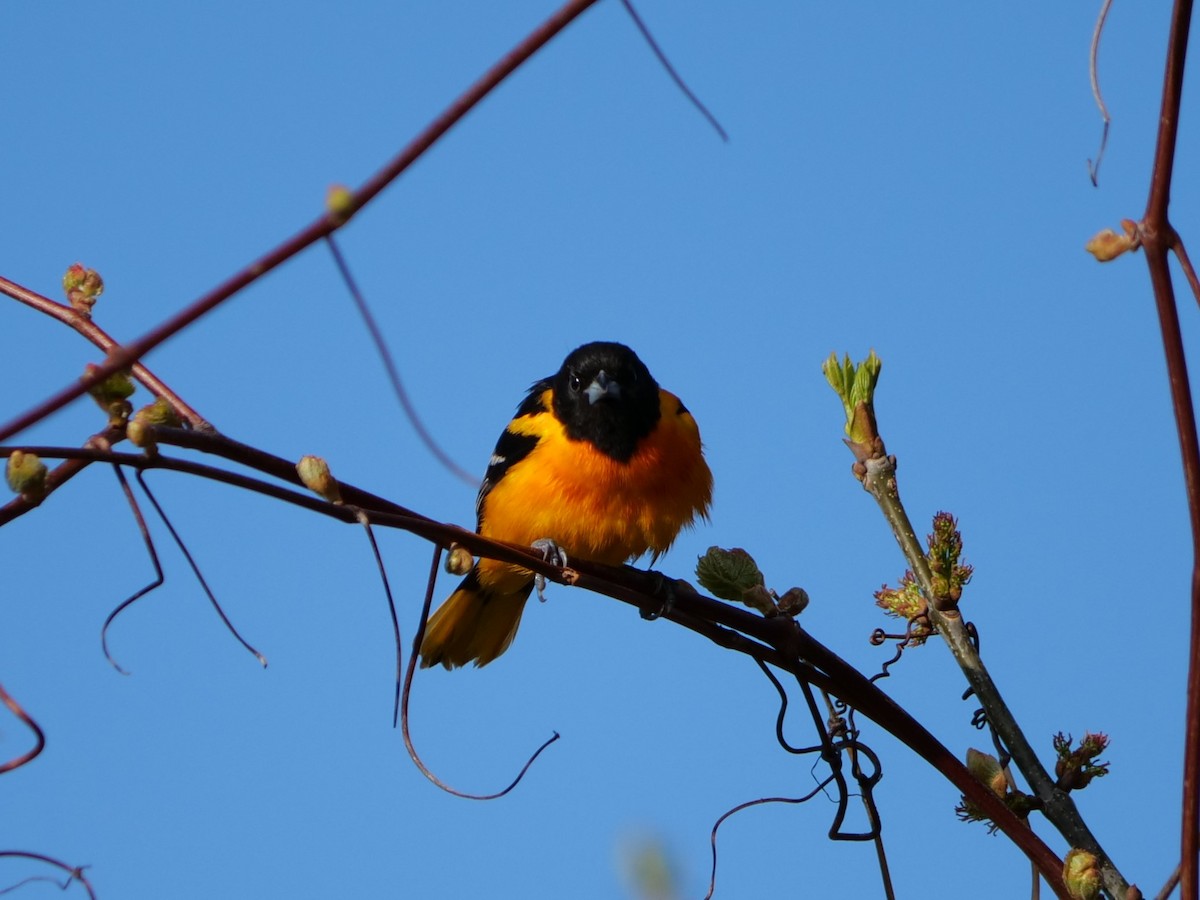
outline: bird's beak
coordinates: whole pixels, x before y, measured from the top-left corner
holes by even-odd
[[[602,369],[588,386],[585,392],[591,405],[603,399],[620,399],[620,384],[608,376]]]

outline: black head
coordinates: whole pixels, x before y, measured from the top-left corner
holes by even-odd
[[[627,461],[634,453],[640,440],[652,431],[660,418],[659,387],[647,368],[629,347],[615,342],[593,342],[579,347],[570,354],[552,380],[554,414],[563,424],[570,439],[589,441],[603,453],[621,462]]]

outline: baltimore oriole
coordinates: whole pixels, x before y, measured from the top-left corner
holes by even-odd
[[[614,565],[651,551],[655,558],[667,550],[679,532],[697,517],[707,518],[713,479],[703,456],[698,426],[678,397],[661,388],[631,348],[609,341],[582,345],[567,356],[557,374],[534,383],[496,445],[476,500],[477,532],[487,537],[524,545],[551,543],[567,554]],[[535,580],[532,571],[516,566],[481,558],[430,620],[421,646],[422,666],[440,664],[449,669],[472,662],[481,667],[501,655],[511,644]]]

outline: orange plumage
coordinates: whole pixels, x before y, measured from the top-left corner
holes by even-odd
[[[556,375],[535,383],[498,442],[477,500],[478,533],[491,538],[526,545],[545,538],[554,541],[568,555],[616,565],[650,551],[655,557],[666,551],[682,528],[708,513],[713,479],[704,459],[697,424],[677,396],[659,387],[637,355],[620,343],[596,342],[571,352]],[[530,570],[482,558],[430,620],[421,648],[422,666],[485,665],[505,651],[512,641],[535,580]]]

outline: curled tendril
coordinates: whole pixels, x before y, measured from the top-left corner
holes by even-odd
[[[393,711],[393,729],[397,726],[400,709],[402,676],[403,671],[402,660],[402,640],[394,598],[383,560],[368,515],[364,510],[355,508],[356,517],[363,526],[369,542],[381,580],[388,605],[392,627],[396,656],[395,689]]]
[[[243,637],[224,611],[187,547],[175,529],[169,518],[148,487],[142,471],[138,470],[135,474],[140,486],[190,567],[194,575],[225,627],[241,645],[255,657],[265,669],[268,659]]]
[[[408,711],[412,682],[421,644],[423,640],[440,562],[442,545],[435,543],[433,556],[418,629],[414,637],[413,647],[406,669],[401,697],[400,714],[401,729],[405,745],[414,764],[429,781],[442,790],[457,797],[474,800],[493,800],[505,796],[518,785],[534,762],[548,746],[561,738],[556,731],[535,750],[509,785],[501,790],[490,794],[474,794],[458,790],[441,780],[423,761],[417,752],[410,733]]]
[[[14,770],[30,762],[41,753],[45,745],[44,733],[38,724],[24,709],[4,688],[0,685],[0,701],[34,733],[35,743],[32,748],[19,756],[0,764],[0,774]]]
[[[156,578],[116,606],[106,618],[101,629],[101,643],[104,656],[117,672],[123,675],[130,675],[129,671],[123,668],[115,659],[111,653],[108,644],[108,630],[117,616],[139,599],[161,586],[165,581],[164,573],[152,538],[136,498],[121,467],[115,463],[112,468],[136,522],[155,573]]]
[[[821,744],[809,747],[797,747],[790,744],[784,736],[783,729],[788,709],[789,701],[787,694],[782,684],[766,664],[760,660],[754,660],[775,688],[780,697],[780,707],[776,720],[776,739],[780,746],[788,753],[800,755],[818,752],[822,749]]]
[[[752,807],[772,803],[797,804],[806,802],[821,792],[834,780],[835,776],[830,774],[807,794],[800,797],[787,798],[783,797],[773,797],[761,798],[744,802],[737,805],[728,810],[717,819],[710,832],[710,839],[712,859],[710,881],[709,887],[704,900],[711,900],[715,891],[717,860],[717,833],[722,824],[728,819],[739,812]]]
[[[393,355],[375,318],[353,276],[337,242],[331,233],[324,237],[339,272],[376,348],[377,353],[383,363],[394,393],[414,431],[429,451],[446,470],[473,489],[478,488],[480,482],[451,458],[437,442],[420,417],[402,380]]]

